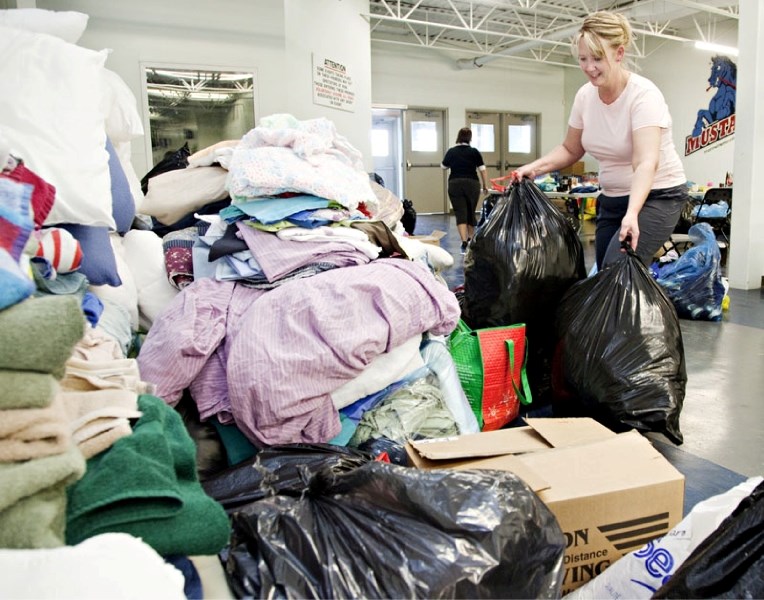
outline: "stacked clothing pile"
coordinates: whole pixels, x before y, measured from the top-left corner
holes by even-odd
[[[267,117],[236,144],[220,144],[188,158],[188,165],[150,179],[143,209],[158,214],[168,212],[152,206],[154,182],[177,172],[214,167],[212,160],[228,171],[226,186],[232,202],[216,214],[198,215],[208,226],[201,236],[187,228],[184,236],[174,234],[169,249],[193,239],[191,267],[185,269],[193,278],[154,321],[138,357],[142,376],[156,385],[156,393],[174,407],[188,389],[202,420],[237,426],[255,446],[297,442],[328,442],[341,432],[339,410],[406,377],[424,366],[418,349],[424,333],[445,335],[453,329],[460,313],[456,298],[434,273],[453,264],[453,258],[441,248],[409,239],[401,231],[402,202],[369,180],[359,154],[326,118],[301,121],[284,114]],[[375,359],[395,353],[395,369],[374,366]],[[364,373],[366,383],[350,384]]]

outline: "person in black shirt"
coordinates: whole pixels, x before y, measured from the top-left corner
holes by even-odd
[[[481,191],[487,192],[487,176],[482,154],[475,148],[471,147],[472,131],[466,127],[459,130],[456,140],[456,144],[447,151],[441,163],[442,169],[450,169],[448,184],[448,194],[451,205],[455,213],[458,231],[462,241],[461,254],[465,253],[467,246],[473,235],[476,222],[475,212]]]

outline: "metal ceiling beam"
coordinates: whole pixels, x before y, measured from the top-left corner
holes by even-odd
[[[737,7],[731,7],[726,9],[699,2],[692,0],[667,0],[669,3],[689,8],[695,11],[708,13],[732,19],[739,20],[739,13]]]
[[[377,34],[385,34],[387,38],[373,38],[378,41],[388,41],[399,33],[385,33],[380,25],[386,23],[403,26],[423,47],[453,49],[460,46],[476,48],[485,54],[472,59],[461,59],[456,63],[462,68],[475,68],[499,57],[508,57],[531,53],[535,58],[529,59],[545,62],[542,57],[552,53],[566,37],[572,37],[578,29],[580,23],[591,7],[581,0],[580,5],[554,6],[541,0],[479,0],[472,1],[448,0],[423,6],[423,0],[413,3],[389,0],[374,0],[371,6],[383,8],[385,12],[364,14]],[[632,21],[632,28],[637,35],[685,43],[695,41],[676,35],[669,29],[677,11],[669,17],[665,2],[682,8],[680,16],[685,17],[701,11],[723,17],[737,19],[737,8],[721,7],[726,0],[709,0],[706,4],[692,0],[662,0],[663,13],[668,17],[661,20],[661,13],[651,0],[629,0],[615,4],[610,8],[628,16]],[[654,20],[639,19],[639,14],[648,11],[651,5],[656,8]],[[541,45],[551,45],[549,52],[544,51],[532,52]],[[560,20],[568,22],[564,27],[553,27]],[[457,34],[461,34],[465,39],[456,40]],[[453,32],[454,36],[448,36],[446,32]],[[536,17],[542,17],[541,23]]]

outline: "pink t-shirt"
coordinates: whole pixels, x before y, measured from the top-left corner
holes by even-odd
[[[599,161],[599,182],[604,193],[611,196],[624,196],[629,194],[633,175],[632,162],[632,132],[642,127],[657,126],[661,128],[661,139],[659,165],[651,189],[663,189],[687,183],[683,166],[674,145],[672,135],[672,121],[667,105],[661,92],[651,81],[631,72],[626,88],[612,104],[607,105],[600,100],[597,88],[590,83],[584,84],[577,92],[568,123],[573,128],[582,129],[582,144],[584,149]]]

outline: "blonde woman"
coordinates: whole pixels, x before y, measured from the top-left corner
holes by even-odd
[[[649,266],[655,253],[673,232],[688,194],[683,166],[672,139],[672,119],[662,93],[651,81],[626,69],[625,57],[633,38],[632,30],[624,15],[601,10],[588,16],[573,41],[573,50],[588,81],[577,92],[572,108],[564,141],[544,156],[516,170],[512,175],[518,180],[566,167],[580,160],[586,151],[599,161],[599,180],[602,191],[598,198],[595,244],[597,268],[601,269],[618,257],[622,240],[628,240],[643,262]]]

